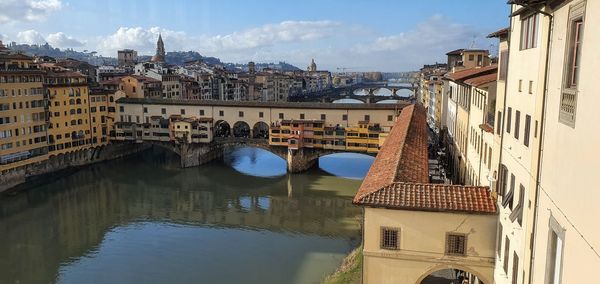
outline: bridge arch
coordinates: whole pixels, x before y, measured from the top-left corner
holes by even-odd
[[[233,124],[233,137],[240,138],[250,138],[251,134],[251,130],[249,124],[244,121],[239,121]]]
[[[258,121],[260,122],[255,123],[252,129],[252,138],[263,139],[268,139],[269,137],[269,125],[262,121]]]
[[[456,273],[464,277],[470,275],[477,278],[478,282],[473,283],[480,284],[489,284],[494,283],[489,280],[483,276],[482,273],[478,272],[474,269],[463,265],[455,264],[441,264],[432,267],[428,269],[425,273],[424,272],[414,284],[434,284],[440,282],[436,282],[436,277],[432,274],[443,272],[452,273]]]
[[[223,120],[219,120],[215,122],[214,127],[214,136],[217,137],[230,137],[231,135],[231,127],[229,123],[227,121]]]

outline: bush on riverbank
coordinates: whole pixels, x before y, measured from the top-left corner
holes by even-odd
[[[350,253],[344,260],[339,268],[332,274],[326,277],[322,282],[324,284],[361,283],[362,273],[362,262],[363,264],[362,246],[359,246]]]

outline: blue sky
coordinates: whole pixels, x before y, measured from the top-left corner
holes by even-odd
[[[335,70],[338,66],[358,71],[372,70],[389,71],[413,70],[424,64],[445,60],[444,53],[452,49],[472,47],[495,49],[496,41],[485,39],[485,35],[508,25],[508,6],[505,0],[435,0],[403,1],[326,0],[276,1],[272,0],[238,1],[133,0],[129,1],[53,0],[0,0],[0,38],[4,41],[13,41],[25,43],[49,43],[58,47],[97,51],[104,55],[115,56],[118,49],[131,48],[138,50],[140,54],[152,54],[158,33],[162,33],[167,51],[182,50],[193,50],[205,55],[218,57],[227,62],[268,61],[285,61],[304,68],[313,56],[320,69]]]

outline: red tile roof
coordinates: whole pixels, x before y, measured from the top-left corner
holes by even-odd
[[[465,80],[473,77],[491,73],[493,72],[497,72],[497,65],[492,65],[483,67],[475,68],[471,68],[463,70],[458,71],[453,73],[447,73],[447,77],[452,80],[457,81],[461,80]]]
[[[505,28],[504,28],[489,34],[487,37],[488,38],[496,38],[507,37],[509,33],[509,28],[507,27]]]
[[[424,183],[429,182],[428,171],[427,142],[426,115],[424,108],[419,105],[411,105],[402,109],[397,121],[385,141],[355,197],[353,202],[359,202],[361,198],[371,193],[379,190],[383,187],[397,181]]]
[[[480,187],[457,185],[429,184],[429,178],[427,145],[428,147],[428,134],[426,126],[426,116],[425,109],[419,105],[412,105],[403,108],[395,124],[390,132],[353,200],[354,204],[358,205],[403,210],[438,211],[483,214],[492,214],[496,212],[495,202],[491,195],[488,187]]]
[[[371,193],[363,197],[360,202],[361,205],[394,209],[401,209],[423,211],[450,212],[465,213],[488,214],[496,214],[496,204],[492,197],[488,187],[438,184],[428,184],[406,183],[399,182],[391,184],[377,191]]]
[[[479,87],[489,83],[494,82],[497,80],[497,68],[495,72],[475,77],[471,77],[470,79],[465,80],[465,83],[476,87]]]

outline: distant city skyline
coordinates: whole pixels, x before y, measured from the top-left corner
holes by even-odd
[[[46,41],[54,47],[93,51],[105,56],[116,57],[116,50],[127,48],[136,49],[140,55],[154,55],[158,33],[162,34],[167,52],[194,50],[205,56],[213,56],[232,63],[284,61],[304,69],[314,57],[319,69],[334,71],[343,67],[347,71],[403,71],[414,70],[433,61],[445,62],[444,53],[452,49],[469,47],[491,49],[494,55],[496,47],[484,37],[489,33],[506,26],[509,6],[503,1],[481,1],[475,0],[453,1],[359,1],[337,2],[304,1],[300,4],[295,2],[267,1],[254,2],[244,1],[127,1],[3,0],[0,4],[0,41],[43,45]],[[489,11],[474,14],[470,11]]]

